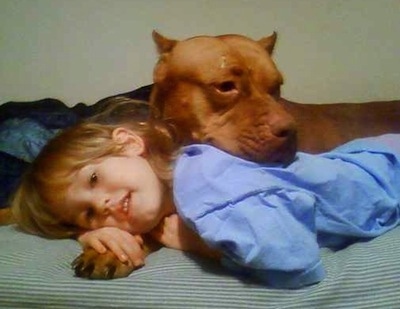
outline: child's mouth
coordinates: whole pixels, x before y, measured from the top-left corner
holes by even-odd
[[[129,210],[130,197],[131,197],[130,193],[128,193],[124,198],[122,202],[122,211],[126,214],[128,214]]]

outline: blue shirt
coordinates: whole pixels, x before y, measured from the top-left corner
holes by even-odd
[[[201,236],[209,246],[220,250],[224,253],[223,264],[229,268],[257,277],[270,286],[282,288],[296,288],[321,281],[326,275],[320,259],[319,247],[339,249],[357,240],[376,237],[398,225],[400,216],[400,155],[380,141],[380,137],[355,140],[337,148],[331,152],[319,155],[312,155],[299,152],[294,162],[286,167],[269,164],[259,164],[240,159],[208,145],[193,145],[184,147],[174,169],[174,194],[177,210],[183,220]]]

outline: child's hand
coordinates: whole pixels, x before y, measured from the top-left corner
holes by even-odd
[[[105,227],[86,232],[78,236],[77,240],[84,247],[90,247],[94,249],[100,254],[105,253],[107,249],[111,250],[118,258],[122,263],[126,263],[129,259],[135,267],[138,267],[144,265],[145,254],[142,248],[143,242],[142,238],[138,235],[133,235],[121,229],[113,227]]]
[[[193,231],[186,227],[184,223],[177,214],[172,214],[172,215],[165,217],[155,229],[150,233],[154,238],[165,246],[171,248],[186,251],[192,251],[192,246],[193,240],[197,241],[199,237]]]
[[[192,230],[186,226],[180,217],[176,213],[164,218],[161,222],[154,230],[150,232],[151,236],[161,243],[167,247],[184,251],[189,251],[196,252],[204,256],[215,258],[219,258],[220,256],[219,252],[208,247],[201,237]]]

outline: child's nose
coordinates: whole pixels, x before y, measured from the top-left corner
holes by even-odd
[[[105,216],[109,215],[112,209],[112,206],[111,199],[106,197],[104,198],[102,198],[96,201],[96,206],[98,214]]]

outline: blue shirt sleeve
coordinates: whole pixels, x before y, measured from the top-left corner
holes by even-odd
[[[225,266],[235,271],[256,277],[270,286],[280,288],[296,288],[322,281],[325,275],[319,254],[319,248],[316,238],[314,216],[314,197],[303,191],[285,190],[275,187],[249,189],[237,179],[233,180],[237,185],[232,186],[229,175],[235,174],[236,162],[230,164],[226,161],[199,161],[189,156],[179,160],[175,171],[174,194],[179,214],[209,245],[222,251],[224,255],[222,262]],[[212,170],[213,175],[207,175],[207,170]],[[227,174],[222,171],[227,169],[231,172]],[[252,179],[249,174],[244,179]],[[215,196],[224,197],[218,200]],[[247,166],[246,170],[252,169]]]
[[[282,288],[296,288],[321,281],[325,275],[320,261],[319,248],[315,234],[312,208],[307,207],[313,198],[300,192],[290,192],[277,189],[269,192],[253,192],[246,197],[231,201],[222,207],[216,204],[215,210],[192,222],[202,237],[210,246],[215,247],[223,251],[225,258],[224,264],[238,271],[251,274],[271,286]],[[211,235],[207,226],[211,221],[218,227]]]

